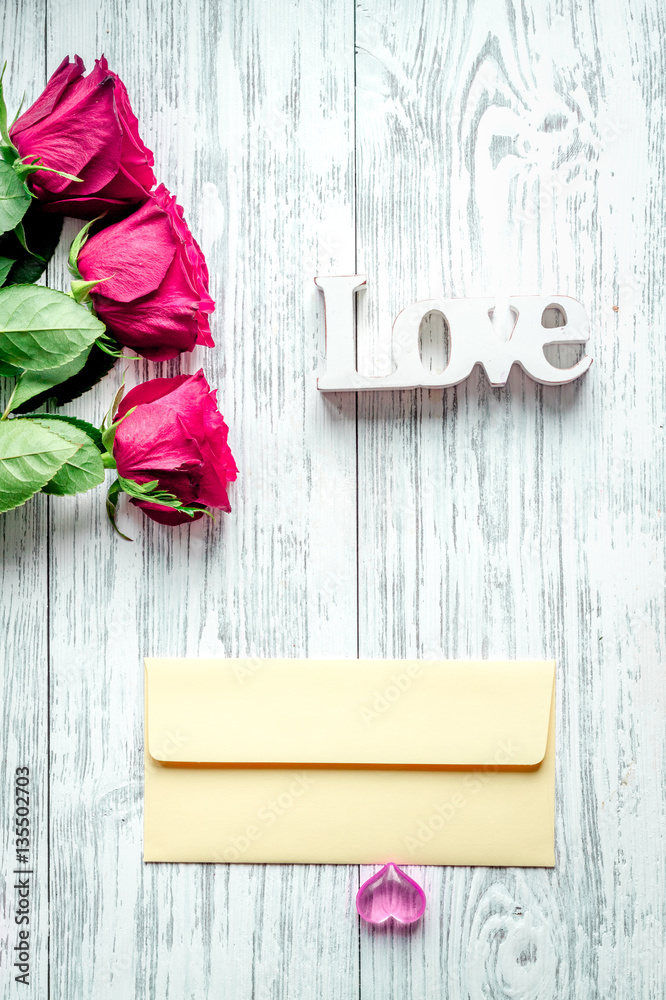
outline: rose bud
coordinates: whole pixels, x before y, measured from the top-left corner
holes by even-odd
[[[211,390],[202,371],[195,374],[149,380],[129,391],[120,405],[114,419],[121,421],[116,431],[113,450],[119,476],[140,484],[158,481],[157,488],[172,494],[183,504],[200,509],[193,517],[166,505],[134,498],[129,501],[139,507],[153,520],[166,525],[177,525],[201,518],[205,506],[230,512],[230,506],[226,488],[228,483],[235,480],[238,470],[227,442],[228,428],[217,407],[216,392]]]
[[[198,345],[213,346],[208,317],[216,305],[208,293],[208,272],[204,256],[183,218],[183,211],[164,186],[160,185],[144,205],[125,219],[107,227],[86,242],[78,256],[78,270],[85,281],[103,279],[90,293],[95,312],[118,341],[153,361],[165,361]]]
[[[145,200],[155,183],[152,152],[143,144],[138,132],[138,122],[131,108],[125,86],[116,74],[110,71],[104,56],[95,62],[95,67],[87,77],[83,76],[86,67],[78,55],[73,63],[66,58],[51,77],[40,97],[10,128],[10,136],[21,157],[38,157],[44,166],[66,172],[79,178],[78,182],[44,171],[38,171],[31,175],[29,183],[32,191],[48,210],[90,220],[103,213],[118,214]]]

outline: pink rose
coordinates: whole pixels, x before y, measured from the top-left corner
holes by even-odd
[[[217,508],[229,512],[230,506],[226,488],[228,483],[235,480],[238,471],[227,442],[228,428],[217,407],[215,391],[211,391],[203,372],[199,370],[195,375],[153,379],[136,387],[127,393],[113,419],[118,420],[132,408],[137,408],[121,422],[116,433],[113,452],[120,476],[142,484],[158,479],[159,488],[175,495],[182,503],[192,506]],[[171,526],[192,521],[188,515],[163,505],[136,499],[130,500],[155,521]],[[199,519],[203,514],[195,514],[193,519]]]
[[[132,111],[125,86],[115,73],[111,72],[104,57],[97,60],[91,73],[84,78],[85,66],[77,55],[73,63],[66,58],[51,77],[40,97],[12,126],[10,135],[21,157],[39,157],[45,166],[80,177],[81,184],[45,171],[35,172],[28,181],[32,190],[48,210],[81,218],[93,218],[105,211],[116,214],[135,204],[143,202],[154,185],[153,156],[139,137],[137,120]]]
[[[182,209],[164,186],[160,185],[145,204],[127,218],[108,227],[89,239],[79,254],[77,267],[85,280],[106,279],[90,292],[94,309],[109,331],[118,341],[154,361],[168,360],[185,351],[190,351],[198,344],[213,347],[208,316],[216,306],[208,293],[208,272],[203,254],[184,220]]]

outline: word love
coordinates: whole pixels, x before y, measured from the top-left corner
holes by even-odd
[[[326,371],[318,380],[318,389],[325,392],[420,388],[445,388],[458,384],[469,376],[476,364],[481,364],[492,386],[504,386],[512,367],[517,363],[533,380],[546,385],[562,385],[575,380],[590,368],[593,358],[584,356],[570,368],[557,368],[545,357],[544,348],[551,345],[584,344],[589,340],[589,323],[582,304],[569,296],[511,296],[509,306],[513,327],[507,340],[498,336],[493,321],[496,303],[493,297],[448,299],[438,298],[417,302],[400,312],[392,326],[392,372],[379,376],[362,375],[356,370],[355,293],[367,286],[367,277],[362,275],[315,277],[315,283],[324,296],[326,331]],[[431,313],[443,315],[448,328],[449,340],[448,363],[440,373],[427,371],[420,356],[420,323]],[[559,315],[564,324],[547,326],[549,315]]]

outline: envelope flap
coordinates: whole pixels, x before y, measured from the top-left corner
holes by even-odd
[[[541,763],[545,753],[554,680],[554,661],[531,661],[211,660],[146,659],[146,719],[148,751],[155,760],[182,764],[417,767],[477,766],[528,767]]]

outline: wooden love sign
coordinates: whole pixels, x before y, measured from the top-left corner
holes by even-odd
[[[593,359],[586,355],[570,368],[560,369],[550,363],[544,353],[544,346],[565,344],[585,344],[589,338],[589,323],[582,304],[569,296],[511,296],[508,303],[515,322],[508,340],[498,338],[492,320],[496,300],[491,297],[447,299],[437,298],[417,302],[401,311],[394,321],[392,335],[392,358],[394,369],[389,375],[367,376],[356,371],[355,293],[367,286],[367,277],[363,275],[315,277],[315,283],[325,297],[326,370],[317,380],[318,389],[324,392],[419,388],[443,388],[452,386],[467,378],[477,363],[482,365],[492,386],[504,386],[513,365],[518,363],[533,380],[546,385],[562,385],[572,381],[589,370]],[[447,321],[449,332],[449,355],[447,367],[439,374],[427,371],[422,362],[419,344],[419,331],[423,319],[432,312],[440,313]],[[565,321],[561,326],[545,327],[545,311],[557,309]]]

